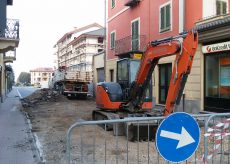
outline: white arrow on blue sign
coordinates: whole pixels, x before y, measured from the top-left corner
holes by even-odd
[[[178,113],[174,113],[169,116],[164,120],[162,122],[158,128],[156,135],[156,146],[158,151],[163,158],[168,161],[173,162],[181,162],[187,160],[196,150],[199,144],[200,138],[200,129],[198,124],[194,118],[190,115],[186,113],[182,112],[176,112]]]

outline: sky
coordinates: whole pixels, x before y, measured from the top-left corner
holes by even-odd
[[[80,28],[84,26],[95,22],[100,24],[100,25],[104,26],[105,4],[105,0],[13,0],[13,6],[7,6],[7,18],[14,19],[19,19],[20,28],[19,33],[20,40],[18,48],[16,50],[16,61],[14,61],[12,65],[15,73],[16,80],[20,73],[21,72],[28,72],[33,69],[40,67],[53,67],[55,65],[54,60],[56,59],[54,46],[61,37],[66,33],[72,30],[76,27]]]

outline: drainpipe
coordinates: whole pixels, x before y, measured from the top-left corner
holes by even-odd
[[[185,0],[179,0],[179,33],[184,32],[184,25],[185,21],[184,23],[185,17]]]
[[[105,6],[104,11],[104,79],[106,82],[106,59],[107,57],[106,56],[107,52],[106,47],[107,39],[106,35],[107,31],[106,28],[107,30],[106,25],[106,7],[107,9],[106,5],[106,3],[107,5],[106,0],[104,0],[104,8]]]

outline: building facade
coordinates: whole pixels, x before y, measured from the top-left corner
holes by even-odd
[[[8,63],[11,63],[16,60],[16,48],[18,47],[19,43],[19,20],[7,18],[7,6],[9,6],[13,5],[13,0],[1,0],[0,11],[0,94],[1,102],[3,102],[6,95],[10,90],[11,89],[14,82],[14,75],[13,70],[10,64]]]
[[[69,70],[76,71],[93,71],[92,66],[93,55],[103,51],[104,49],[104,37],[105,33],[104,28],[102,28],[100,29],[88,32],[82,34],[67,45],[70,47],[71,51],[71,52],[68,59],[67,57],[67,67]]]
[[[45,88],[49,88],[49,81],[50,81],[52,76],[53,70],[52,68],[35,68],[37,69],[30,70],[31,80],[31,84],[37,87]]]
[[[182,0],[160,0],[156,1],[146,0],[142,1],[136,0],[126,0],[122,1],[114,0],[108,0],[108,16],[107,20],[108,26],[107,34],[106,73],[106,81],[111,81],[116,79],[116,61],[123,58],[133,58],[137,54],[143,54],[148,43],[151,41],[177,35],[182,32],[197,28],[199,35],[199,46],[196,53],[192,69],[186,84],[184,92],[185,102],[185,107],[180,107],[179,111],[183,110],[190,113],[206,112],[213,111],[217,112],[230,111],[230,94],[229,90],[230,84],[230,68],[229,66],[230,56],[228,48],[229,34],[229,0],[194,0],[190,1]],[[161,58],[155,69],[152,78],[152,89],[153,103],[156,105],[164,105],[167,96],[167,92],[175,56]],[[215,67],[210,66],[215,65]]]
[[[93,55],[99,52],[104,50],[104,28],[98,24],[94,23],[80,28],[77,28],[72,31],[67,33],[57,42],[55,46],[58,63],[58,67],[66,67],[66,70],[77,71],[92,71],[92,63]]]

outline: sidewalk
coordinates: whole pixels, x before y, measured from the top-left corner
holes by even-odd
[[[20,111],[21,106],[17,91],[14,87],[13,90],[8,94],[6,100],[5,98],[4,103],[0,103],[0,163],[3,164],[32,164],[39,163],[38,158],[36,154],[36,150],[33,145],[33,138],[30,132],[30,129],[25,117]]]

